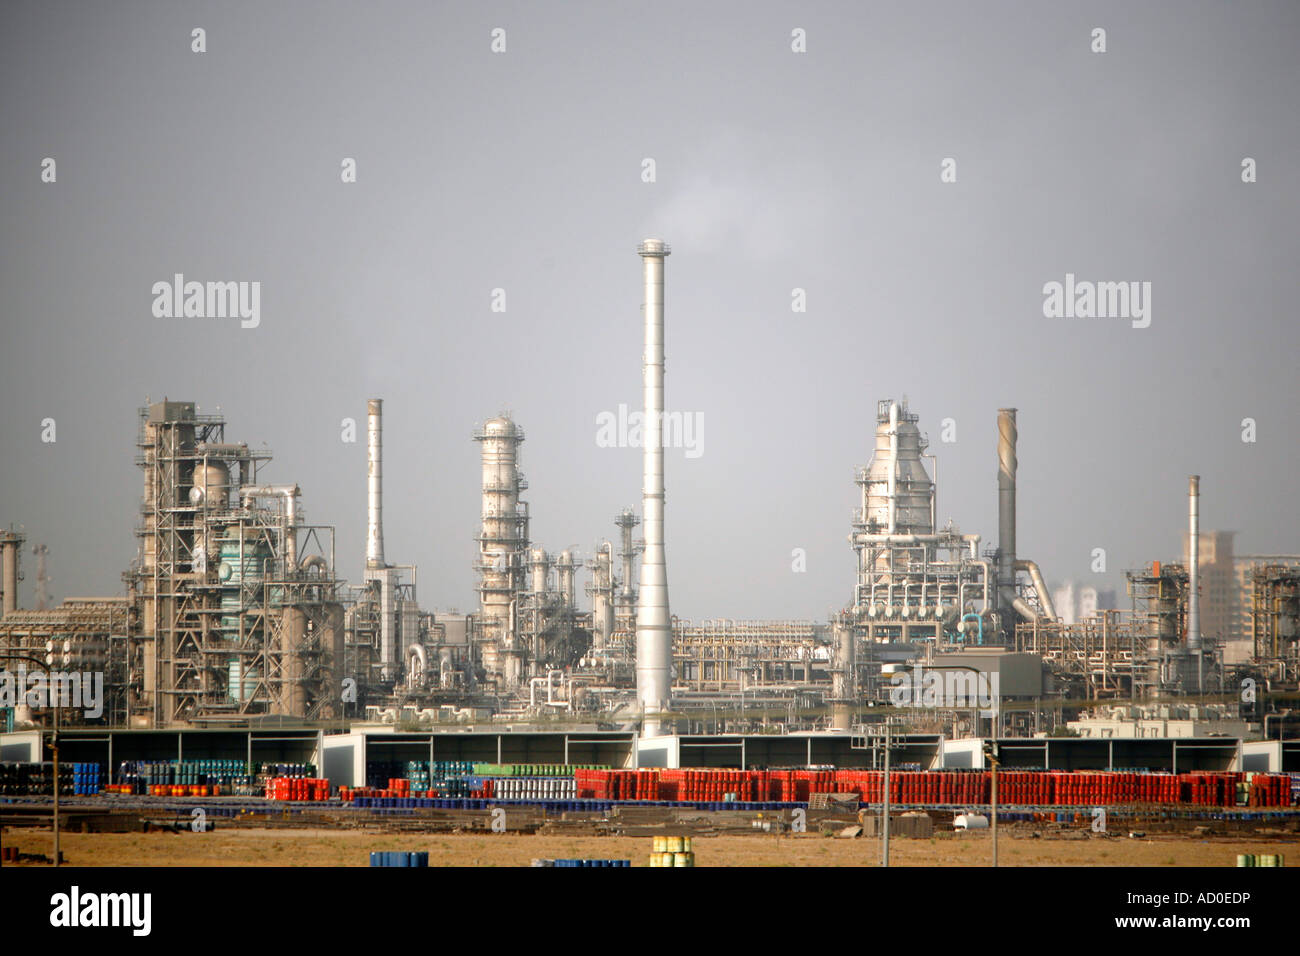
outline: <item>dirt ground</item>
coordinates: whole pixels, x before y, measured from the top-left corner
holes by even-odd
[[[528,866],[533,858],[631,859],[633,866],[646,866],[653,842],[647,837],[604,837],[504,834],[390,834],[360,831],[226,828],[207,833],[63,834],[61,847],[67,865],[94,867],[137,866],[367,866],[370,850],[428,851],[430,866]],[[1256,839],[1234,837],[1152,836],[1145,838],[1032,839],[1003,832],[999,838],[999,864],[1006,866],[1235,866],[1237,853],[1284,854],[1289,865],[1300,865],[1300,837]],[[716,836],[695,838],[697,866],[878,866],[881,842],[873,838],[839,839],[807,834],[795,836]],[[987,832],[891,841],[891,866],[987,866],[990,861],[991,840]],[[26,828],[4,830],[0,842],[26,853],[51,853],[51,833]]]

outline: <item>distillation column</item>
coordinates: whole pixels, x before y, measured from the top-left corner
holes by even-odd
[[[523,439],[523,431],[507,416],[503,415],[486,422],[474,435],[481,444],[482,476],[482,505],[479,568],[481,660],[489,680],[497,680],[507,687],[517,684],[522,674],[522,653],[517,634],[517,600],[522,587],[522,553],[528,544],[522,530],[519,495],[525,484],[518,470],[518,445]]]
[[[616,516],[615,523],[620,529],[620,540],[621,580],[615,596],[615,628],[620,631],[632,631],[637,603],[637,590],[635,584],[635,557],[638,550],[633,538],[633,531],[640,524],[640,520],[630,508],[626,508]]]
[[[575,583],[576,565],[573,552],[567,549],[561,551],[556,562],[558,588],[564,607],[571,611],[576,610],[576,592]]]

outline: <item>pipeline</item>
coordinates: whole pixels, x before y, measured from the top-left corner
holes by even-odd
[[[286,570],[290,572],[297,570],[297,533],[296,500],[300,492],[299,485],[287,485],[244,486],[240,490],[240,499],[245,502],[253,498],[266,497],[283,497],[285,504],[286,527],[284,543]]]
[[[1015,565],[1016,571],[1025,570],[1030,576],[1046,618],[1055,621],[1057,617],[1053,603],[1040,570],[1035,561],[1027,560],[1016,560]]]

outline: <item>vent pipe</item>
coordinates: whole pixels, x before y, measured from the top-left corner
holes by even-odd
[[[638,597],[636,627],[638,697],[644,711],[643,734],[651,737],[661,732],[658,714],[670,706],[672,637],[668,595],[664,541],[664,463],[662,434],[664,403],[664,264],[671,250],[665,241],[648,238],[637,247],[643,262],[644,296],[644,345],[643,370],[644,417],[643,466],[643,522],[645,542]]]

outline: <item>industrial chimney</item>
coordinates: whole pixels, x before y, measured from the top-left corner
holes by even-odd
[[[1189,587],[1187,640],[1186,644],[1188,652],[1196,656],[1197,662],[1197,693],[1203,692],[1203,684],[1200,622],[1199,593],[1199,475],[1189,476],[1189,556],[1188,561]]]
[[[671,253],[667,242],[647,238],[637,249],[643,261],[645,340],[643,362],[644,423],[643,434],[643,520],[645,544],[638,598],[636,628],[638,697],[644,710],[643,735],[654,736],[660,732],[659,714],[670,705],[672,644],[664,544],[664,468],[663,445],[664,379],[664,330],[663,295],[665,258]]]
[[[377,569],[385,567],[382,522],[382,399],[370,399],[368,403],[368,517],[366,562],[367,568]]]
[[[0,531],[0,589],[3,593],[0,603],[0,615],[15,612],[18,607],[19,556],[26,536],[13,531]]]
[[[366,563],[362,578],[367,582],[377,582],[380,635],[379,659],[381,679],[387,681],[396,679],[398,666],[396,590],[396,570],[389,568],[384,558],[382,504],[382,399],[370,399],[368,403],[368,474]]]
[[[1018,432],[1016,421],[1017,408],[1006,408],[998,410],[998,439],[998,490],[999,550],[998,573],[1000,604],[1005,609],[1011,609],[1016,598],[1016,477],[1018,465],[1016,451]]]

